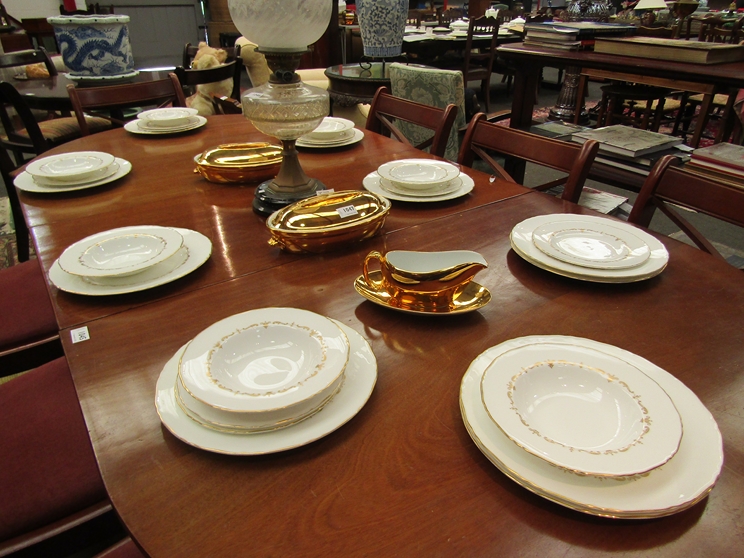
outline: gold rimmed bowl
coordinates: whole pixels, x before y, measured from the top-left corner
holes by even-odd
[[[269,243],[290,252],[303,252],[320,253],[348,246],[374,236],[380,231],[391,206],[390,201],[373,193],[364,191],[341,191],[327,194],[322,194],[296,202],[274,213],[267,219],[266,224],[272,235]]]
[[[199,173],[210,182],[221,183],[258,183],[276,176],[281,165],[282,159],[282,150],[281,146],[265,142],[223,144],[208,150],[195,157],[195,172]]]

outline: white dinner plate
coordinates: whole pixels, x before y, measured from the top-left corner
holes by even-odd
[[[76,294],[91,296],[100,296],[126,294],[149,289],[174,281],[198,269],[211,255],[212,243],[207,237],[198,232],[187,229],[177,228],[176,230],[183,236],[184,245],[174,256],[138,274],[117,278],[102,278],[91,281],[79,276],[68,274],[59,266],[59,262],[55,261],[49,272],[50,281],[60,290]]]
[[[77,241],[64,250],[58,260],[60,267],[69,274],[93,278],[123,276],[134,274],[142,271],[173,256],[183,245],[183,237],[176,229],[157,226],[129,226],[100,232]]]
[[[357,143],[364,138],[364,131],[354,127],[352,136],[337,142],[315,142],[304,137],[300,137],[296,142],[297,147],[310,148],[332,148],[350,145]]]
[[[481,395],[484,406],[492,419],[514,443],[530,453],[574,473],[616,477],[645,473],[669,461],[677,451],[682,437],[682,425],[677,409],[664,390],[640,370],[624,361],[586,346],[544,342],[507,350],[493,360],[482,376]]]
[[[646,519],[670,515],[688,508],[705,498],[717,481],[723,462],[722,438],[714,418],[693,392],[669,373],[641,357],[622,349],[587,339],[559,336],[531,336],[511,340],[486,350],[473,361],[464,376],[461,384],[460,403],[464,423],[474,442],[489,460],[508,477],[538,495],[574,510],[598,516],[633,519]],[[640,369],[664,389],[677,407],[683,424],[684,434],[677,454],[666,464],[643,475],[615,479],[577,475],[556,467],[518,447],[491,421],[480,399],[480,384],[482,375],[491,362],[505,351],[525,345],[542,342],[580,344],[619,358]]]
[[[376,172],[372,172],[363,179],[363,187],[369,191],[391,200],[423,203],[430,202],[444,201],[461,197],[471,192],[474,187],[474,182],[472,178],[462,172],[458,177],[462,183],[459,189],[436,196],[406,195],[392,192],[383,188],[380,182],[382,177]]]
[[[657,239],[639,228],[624,222],[596,216],[571,214],[550,214],[529,218],[517,224],[512,230],[510,237],[511,245],[515,252],[530,263],[547,271],[571,278],[595,282],[614,283],[624,283],[645,280],[660,274],[668,263],[669,254],[663,244]],[[649,258],[643,263],[635,267],[622,269],[596,269],[570,264],[547,255],[535,246],[532,236],[535,229],[547,223],[557,223],[579,220],[593,226],[608,219],[613,227],[627,227],[647,244],[650,250]]]
[[[76,182],[84,179],[88,176],[111,165],[115,159],[114,155],[104,152],[87,151],[83,152],[71,152],[52,155],[32,160],[26,167],[26,172],[35,177],[41,177],[62,182]]]
[[[115,173],[95,181],[78,184],[48,186],[43,184],[37,183],[32,176],[25,171],[21,173],[14,179],[14,183],[17,188],[26,192],[41,193],[55,193],[75,191],[91,188],[107,184],[117,180],[127,175],[132,169],[132,165],[129,161],[120,158],[116,158],[114,163],[118,164],[118,169]]]
[[[430,189],[434,187],[451,181],[460,175],[460,169],[456,166],[447,162],[430,159],[404,159],[386,162],[378,167],[377,173],[382,177],[402,189]]]
[[[343,373],[349,359],[349,342],[342,330],[329,318],[304,309],[275,307],[256,309],[233,315],[218,321],[202,331],[189,343],[180,365],[180,376],[185,388],[192,396],[206,404],[226,411],[253,412],[273,411],[299,404],[314,397],[331,386]]]
[[[349,131],[355,127],[354,121],[342,118],[328,116],[324,118],[320,124],[313,130],[302,137],[314,141],[321,140],[325,141],[337,139],[343,139],[339,136],[347,131]]]
[[[607,219],[588,224],[585,220],[578,219],[574,221],[551,222],[537,227],[533,232],[533,241],[540,250],[549,256],[565,262],[583,267],[602,269],[618,269],[635,267],[645,262],[650,257],[650,250],[646,242],[627,226],[615,226]]]
[[[54,179],[50,179],[39,176],[33,177],[34,182],[40,185],[58,188],[60,187],[79,186],[84,186],[94,182],[98,182],[114,175],[119,171],[120,167],[119,163],[115,160],[110,165],[85,176],[84,178],[71,181],[61,181]]]
[[[207,123],[207,118],[198,115],[191,118],[191,123],[187,125],[171,128],[162,128],[164,127],[142,125],[143,121],[137,119],[129,121],[124,125],[124,129],[132,133],[150,135],[162,135],[178,133],[195,129],[202,127]]]
[[[178,373],[178,363],[185,348],[181,348],[166,364],[157,381],[155,403],[158,414],[165,427],[175,436],[186,443],[207,451],[236,455],[256,455],[280,452],[308,444],[333,432],[350,420],[363,408],[372,393],[377,377],[377,364],[374,354],[366,340],[356,331],[336,321],[349,340],[350,356],[343,385],[333,399],[325,405],[321,411],[301,422],[275,431],[249,434],[235,434],[222,432],[203,426],[189,418],[178,405],[175,398],[175,385]]]

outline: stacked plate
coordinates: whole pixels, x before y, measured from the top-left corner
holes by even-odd
[[[300,137],[296,142],[297,146],[309,148],[331,148],[349,145],[359,142],[365,136],[361,130],[357,129],[352,121],[346,119],[333,117],[325,117],[319,126],[312,131]]]
[[[510,234],[511,246],[522,258],[541,268],[563,276],[595,282],[621,283],[645,280],[662,272],[668,261],[668,252],[660,241],[644,231],[627,223],[602,217],[568,214],[552,214],[530,218],[516,225]]]
[[[131,163],[106,152],[85,151],[65,153],[45,157],[34,160],[27,165],[26,170],[17,176],[13,183],[21,190],[39,193],[50,193],[71,191],[89,188],[105,184],[121,178],[131,171]]]
[[[461,383],[460,404],[465,427],[486,457],[511,479],[539,495],[564,506],[593,515],[632,519],[645,519],[669,515],[691,507],[705,497],[715,485],[723,463],[722,439],[715,420],[696,395],[670,374],[646,360],[622,349],[586,339],[560,336],[533,336],[514,339],[488,349],[472,362]]]
[[[405,159],[388,162],[380,166],[376,172],[371,173],[364,178],[363,183],[365,189],[392,200],[419,202],[432,202],[453,199],[469,193],[474,188],[474,182],[468,175],[462,174],[457,166],[447,162],[430,159]]]
[[[249,455],[281,451],[306,444],[330,433],[352,418],[366,404],[376,381],[376,361],[367,342],[355,331],[333,320],[309,311],[291,308],[264,308],[233,315],[210,326],[179,350],[163,369],[157,384],[156,405],[161,421],[175,436],[196,447],[216,452]]]
[[[197,109],[178,107],[170,107],[150,110],[139,113],[136,119],[125,124],[124,128],[131,133],[142,134],[169,134],[187,131],[198,128],[205,125],[208,120],[204,117],[198,115]]]
[[[133,226],[109,230],[85,238],[69,246],[53,264],[49,273],[50,281],[61,290],[78,294],[97,296],[130,293],[152,288],[175,280],[195,270],[207,260],[211,253],[211,241],[200,233],[186,229],[152,226]]]

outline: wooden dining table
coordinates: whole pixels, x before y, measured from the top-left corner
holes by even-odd
[[[740,348],[744,323],[744,279],[741,272],[686,244],[660,236],[670,253],[669,265],[659,276],[639,283],[599,284],[565,278],[540,269],[519,257],[510,247],[509,232],[525,218],[554,213],[593,213],[581,207],[466,168],[476,187],[465,197],[438,203],[394,203],[381,235],[343,250],[321,254],[287,254],[268,244],[269,234],[261,218],[250,210],[254,186],[212,184],[193,172],[193,155],[220,143],[256,140],[263,137],[239,116],[215,116],[202,129],[169,137],[136,136],[117,129],[66,144],[49,153],[98,149],[132,161],[130,175],[110,185],[70,194],[20,196],[42,267],[46,272],[67,245],[89,234],[119,226],[149,224],[192,228],[212,239],[213,255],[201,269],[171,284],[140,293],[97,298],[66,293],[49,284],[67,358],[105,485],[116,511],[139,546],[150,556],[600,556],[614,554],[666,556],[740,556],[744,515],[744,351]],[[486,349],[510,339],[536,334],[584,337],[627,349],[657,364],[687,385],[711,411],[724,437],[725,465],[710,495],[686,511],[655,520],[615,520],[572,511],[530,492],[497,470],[470,439],[460,414],[459,387],[469,364]],[[212,323],[239,312],[266,307],[296,307],[326,315],[359,332],[373,349],[378,377],[369,402],[347,423],[318,441],[291,450],[259,456],[222,455],[198,449],[176,438],[161,423],[155,408],[155,384],[165,364],[179,348]],[[493,295],[490,303],[477,311],[456,315],[409,314],[369,302],[353,290],[366,254],[372,249],[433,251],[463,249],[479,251],[490,264],[475,277]],[[368,132],[359,144],[331,150],[303,150],[299,157],[305,171],[336,190],[362,189],[362,178],[388,160],[429,156],[395,141]],[[90,339],[73,344],[71,330],[87,326]]]

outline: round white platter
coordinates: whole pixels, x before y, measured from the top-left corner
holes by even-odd
[[[60,185],[51,186],[37,183],[31,175],[24,171],[17,176],[14,180],[14,185],[23,191],[37,193],[55,193],[75,191],[91,188],[107,184],[117,180],[127,175],[132,169],[132,164],[128,161],[117,157],[114,164],[118,164],[118,169],[115,173],[98,180],[77,184]]]
[[[175,385],[178,373],[178,364],[185,347],[181,348],[166,364],[157,381],[155,403],[158,414],[165,427],[175,436],[186,443],[207,451],[236,455],[257,455],[280,452],[308,444],[333,432],[350,420],[363,408],[372,393],[377,377],[377,365],[375,357],[367,341],[355,330],[336,322],[350,340],[350,358],[346,369],[344,382],[337,394],[321,411],[301,422],[276,431],[248,434],[234,434],[222,432],[203,426],[189,418],[178,405],[175,398]]]
[[[715,485],[723,464],[722,438],[714,418],[693,392],[669,373],[643,358],[622,349],[587,339],[559,336],[529,336],[511,340],[486,350],[472,362],[462,380],[460,394],[460,406],[465,425],[474,442],[489,460],[508,477],[537,495],[577,511],[599,516],[633,519],[646,519],[670,515],[691,507],[704,498]],[[480,399],[480,384],[483,373],[493,360],[505,351],[525,345],[544,342],[559,343],[564,342],[573,345],[580,344],[619,358],[640,369],[664,389],[677,407],[683,424],[684,434],[677,454],[666,464],[645,474],[622,479],[577,475],[556,467],[518,447],[490,419]]]
[[[126,294],[149,289],[174,281],[198,269],[211,256],[212,244],[208,238],[200,233],[187,229],[175,228],[183,237],[184,245],[176,254],[162,262],[140,273],[123,277],[109,278],[98,278],[94,282],[79,276],[68,274],[59,266],[59,262],[55,261],[49,271],[50,281],[59,289],[71,293],[92,296],[100,296]]]

